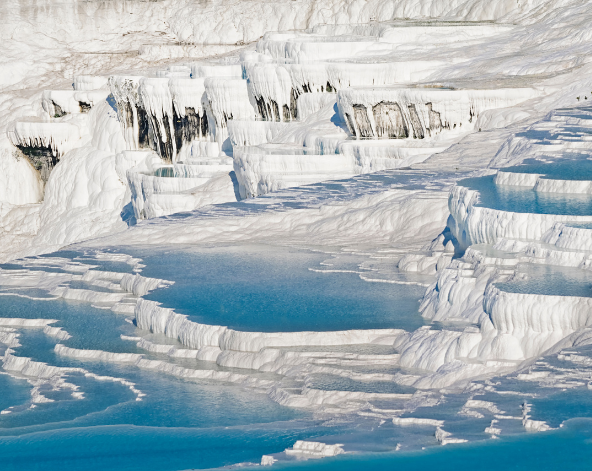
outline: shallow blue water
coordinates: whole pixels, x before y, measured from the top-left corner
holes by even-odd
[[[307,385],[312,388],[324,390],[357,391],[375,393],[414,393],[415,389],[411,387],[401,385],[394,382],[380,382],[374,383],[370,382],[358,381],[347,378],[338,377],[328,374],[311,375],[307,380]]]
[[[478,206],[499,210],[520,213],[551,214],[577,216],[587,216],[592,215],[592,195],[548,193],[537,192],[532,189],[525,188],[494,185],[494,175],[481,177],[470,178],[459,181],[459,185],[479,192],[479,201]]]
[[[143,275],[175,281],[174,286],[148,294],[145,298],[158,301],[180,313],[188,314],[197,322],[228,326],[234,329],[250,331],[320,331],[379,328],[401,328],[412,330],[424,324],[418,312],[419,301],[425,290],[424,286],[381,283],[369,283],[360,279],[356,273],[315,273],[308,268],[323,268],[318,264],[328,256],[287,249],[283,250],[258,247],[240,247],[242,248],[181,249],[134,251],[134,255],[140,256],[147,266],[143,271]]]
[[[591,156],[579,154],[563,154],[560,159],[545,161],[534,159],[528,159],[524,161],[519,165],[510,167],[503,168],[503,172],[535,174],[540,174],[547,178],[561,180],[592,180],[592,160],[588,160]]]
[[[29,299],[10,296],[0,296],[0,310],[2,317],[55,319],[60,321],[51,325],[57,327],[61,327],[70,333],[72,338],[62,343],[75,348],[100,349],[118,352],[135,352],[136,348],[133,343],[125,342],[120,339],[120,334],[133,335],[134,327],[124,320],[125,316],[117,315],[111,311],[93,307],[87,303],[60,299],[44,301],[37,301]],[[40,336],[35,342],[45,342],[56,343],[51,338],[44,335],[40,329],[28,329],[23,331],[22,335]],[[18,349],[24,349],[35,348],[20,342],[24,344]]]
[[[305,429],[292,429],[284,424],[282,429],[279,423],[276,427],[248,429],[237,427],[225,427],[208,429],[168,427],[140,427],[124,425],[69,429],[38,433],[16,437],[0,437],[0,456],[3,470],[8,471],[98,470],[155,471],[171,471],[193,468],[212,468],[246,461],[259,462],[262,455],[289,447],[296,439],[319,436],[318,432]]]
[[[157,169],[153,172],[153,176],[160,177],[166,177],[170,178],[175,177],[174,170],[175,169],[171,166],[172,167],[161,167]]]
[[[0,375],[0,410],[3,410],[9,407],[25,403],[30,397],[29,393],[30,387],[26,380],[13,378],[7,375]]]
[[[79,387],[84,394],[84,400],[73,399],[68,391],[42,390],[43,395],[55,402],[39,404],[33,410],[27,410],[31,384],[0,374],[0,408],[17,406],[13,413],[0,415],[0,459],[2,470],[125,469],[175,470],[193,467],[202,468],[260,459],[261,454],[285,449],[298,439],[314,438],[324,434],[336,432],[334,428],[328,430],[309,420],[304,412],[280,406],[258,392],[206,381],[197,383],[138,369],[130,365],[111,364],[89,360],[84,361],[57,356],[53,350],[56,340],[46,336],[41,329],[22,329],[20,339],[22,346],[14,348],[15,355],[63,367],[78,367],[99,375],[123,378],[134,383],[146,396],[139,403],[127,386],[111,381],[98,381],[75,372],[68,375],[67,381]],[[121,340],[120,334],[133,335],[135,329],[122,316],[81,303],[62,301],[36,301],[8,296],[0,297],[0,307],[4,317],[47,318],[59,319],[59,325],[73,335],[72,339],[60,342],[70,347],[121,352],[137,352],[135,343]],[[196,361],[190,367],[200,368]]]
[[[84,400],[73,399],[68,390],[54,391],[45,387],[41,392],[54,402],[38,404],[29,410],[31,384],[0,374],[0,408],[16,407],[12,413],[0,415],[0,469],[172,469],[219,466],[252,459],[259,460],[262,453],[281,450],[298,439],[327,434],[322,428],[300,421],[308,417],[307,413],[280,406],[258,392],[206,381],[198,383],[139,369],[131,365],[105,363],[98,361],[73,359],[56,355],[53,349],[58,340],[45,335],[40,328],[19,329],[21,347],[14,347],[14,355],[57,366],[82,368],[95,374],[126,379],[147,395],[138,402],[135,395],[127,386],[111,381],[98,381],[75,371],[67,376],[67,381],[77,386],[84,395]],[[60,326],[72,335],[71,339],[59,342],[69,347],[117,352],[139,353],[135,343],[121,339],[121,335],[135,335],[135,326],[125,321],[125,316],[80,302],[60,300],[39,301],[13,296],[0,296],[0,311],[3,317],[58,319],[54,326]],[[178,359],[179,364],[199,369],[199,362]]]
[[[354,432],[347,427],[336,424],[326,427],[311,418],[309,412],[280,406],[260,392],[208,381],[193,382],[140,369],[132,365],[73,359],[57,355],[53,348],[57,342],[73,348],[142,354],[197,370],[207,366],[195,360],[173,359],[139,350],[133,342],[121,339],[121,335],[134,336],[137,330],[120,314],[85,303],[60,299],[43,301],[11,296],[0,296],[0,309],[3,317],[58,319],[52,326],[61,327],[72,335],[71,339],[59,341],[44,334],[42,329],[19,329],[21,346],[14,349],[14,355],[57,366],[81,368],[99,375],[127,379],[146,395],[140,402],[127,386],[111,381],[98,381],[78,372],[70,373],[66,379],[84,393],[84,400],[73,399],[69,390],[52,391],[49,387],[41,391],[51,402],[29,407],[31,384],[0,375],[3,408],[16,406],[12,413],[0,415],[0,461],[3,469],[138,469],[157,470],[214,467],[246,461],[258,462],[263,454],[281,451],[300,439],[317,439],[326,435],[350,436]],[[267,319],[273,327],[285,321],[290,327],[323,325],[336,328],[367,325],[368,321],[390,323],[399,312],[391,306],[397,301],[389,293],[390,285],[363,282],[356,274],[325,274],[309,271],[308,267],[315,267],[327,256],[294,251],[286,253],[255,249],[241,255],[231,251],[166,251],[153,253],[144,262],[152,266],[142,273],[175,280],[174,291],[163,289],[156,292],[168,294],[173,307],[179,309],[181,299],[189,298],[186,307],[207,295],[211,295],[201,306],[230,306],[225,312],[215,311],[205,314],[206,320],[228,321],[240,326],[265,325],[265,312],[277,313],[277,318]],[[421,324],[416,303],[424,288],[418,287],[404,315],[413,317],[411,324]],[[75,252],[62,252],[56,255],[96,265],[95,260]],[[101,268],[129,271],[131,266],[118,262],[100,262]],[[307,312],[302,324],[290,323],[290,318]],[[105,291],[79,281],[70,286]],[[392,449],[388,431],[380,449]],[[364,384],[350,383],[350,389],[365,388]],[[347,301],[332,307],[342,295]],[[207,369],[223,369],[209,362]],[[265,302],[266,290],[274,294]],[[239,294],[227,304],[234,290]],[[333,315],[329,324],[322,318]],[[17,265],[3,268],[21,268]]]
[[[310,417],[310,412],[279,406],[262,393],[209,381],[193,382],[128,366],[56,356],[53,350],[56,340],[44,335],[40,329],[23,329],[15,355],[66,367],[80,367],[97,374],[125,378],[147,395],[140,403],[126,386],[108,381],[97,381],[74,372],[66,379],[84,391],[85,400],[73,400],[66,391],[44,392],[54,403],[40,404],[34,409],[0,416],[0,460],[2,470],[160,470],[200,469],[247,462],[259,462],[263,454],[278,453],[301,439],[345,443],[347,449],[388,452],[401,440],[410,440],[416,448],[436,445],[432,427],[396,427],[388,422],[377,427],[378,420],[364,429],[346,422],[322,423]],[[421,325],[416,303],[424,287],[364,282],[354,273],[318,273],[307,270],[328,257],[322,254],[243,247],[239,253],[228,248],[189,250],[181,248],[144,254],[141,249],[132,251],[148,264],[142,274],[177,281],[172,287],[155,291],[151,296],[181,311],[195,309],[195,319],[222,319],[243,326],[287,325],[299,327],[290,317],[303,317],[307,329],[322,330],[322,326],[360,326],[364,328],[372,322],[384,322],[386,326]],[[136,335],[135,327],[124,320],[126,316],[81,303],[61,300],[38,301],[8,296],[0,297],[2,317],[53,318],[74,337],[61,342],[69,347],[140,353],[134,342],[122,340],[119,335]],[[425,469],[442,468],[441,459],[458,464],[472,459],[473,449],[507,444],[514,441],[504,441],[427,451],[419,454],[364,455],[312,462],[297,466],[332,469]],[[412,413],[422,417],[446,419],[446,429],[457,435],[482,440],[491,417],[475,420],[457,415],[467,397],[447,397],[438,408],[425,406]],[[586,414],[586,390],[575,395],[538,400],[534,411],[555,426],[565,418]],[[309,388],[395,393],[414,391],[390,382],[365,382],[321,374],[309,377]],[[0,399],[1,407],[25,403],[31,386],[20,381],[8,385],[0,375],[0,390],[9,392]],[[193,368],[201,368],[200,362],[148,355]],[[356,263],[346,259],[335,261],[334,268],[353,269]],[[521,398],[513,398],[509,405],[516,409]],[[459,452],[440,459],[439,452]],[[201,310],[212,309],[203,315],[196,310],[196,302]],[[275,315],[270,319],[264,317],[269,311]],[[340,295],[348,302],[338,304]],[[409,294],[416,287],[419,294]],[[170,295],[162,300],[156,295]],[[517,422],[515,433],[522,428]],[[411,304],[402,309],[407,299]]]
[[[565,223],[565,225],[569,227],[573,227],[585,229],[592,229],[592,223]]]
[[[335,458],[299,463],[276,463],[273,469],[300,470],[346,471],[351,470],[456,471],[465,469],[473,471],[526,470],[541,470],[548,471],[571,470],[584,471],[592,468],[590,457],[592,453],[592,420],[573,420],[563,430],[542,434],[528,434],[517,437],[499,439],[476,443],[431,448],[421,452],[409,453],[370,454],[355,456],[342,455]]]
[[[522,264],[518,266],[518,273],[527,275],[527,279],[517,279],[512,281],[501,283],[497,283],[496,286],[503,291],[518,293],[549,295],[571,296],[592,297],[592,274],[590,271],[567,267],[550,266],[533,264]]]
[[[25,417],[14,415],[0,415],[0,429],[68,420],[86,424],[105,423],[129,423],[137,425],[193,426],[230,425],[292,419],[303,415],[297,411],[281,407],[270,401],[263,394],[245,393],[235,388],[222,388],[218,390],[210,384],[199,385],[124,365],[115,365],[98,361],[84,361],[56,355],[53,349],[57,342],[73,348],[101,350],[122,353],[146,353],[137,348],[135,343],[121,339],[120,335],[135,335],[135,327],[126,321],[124,316],[116,314],[109,310],[97,309],[85,303],[60,300],[48,301],[36,301],[3,295],[0,299],[0,311],[4,317],[39,318],[56,319],[60,322],[51,325],[62,327],[73,337],[61,342],[47,336],[39,329],[22,329],[19,341],[22,345],[13,349],[15,355],[58,366],[84,368],[98,374],[125,378],[137,383],[137,387],[149,396],[139,403],[128,388],[112,382],[99,382],[73,373],[71,382],[86,385],[80,388],[90,400],[78,401],[68,399],[57,408],[50,404],[40,404],[34,412]],[[118,410],[108,410],[107,419],[99,417],[83,417],[91,412],[102,410],[117,404]],[[194,361],[191,367],[200,368]]]

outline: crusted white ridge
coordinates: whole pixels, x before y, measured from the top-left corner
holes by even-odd
[[[189,320],[188,316],[175,313],[172,309],[160,307],[157,302],[140,299],[136,307],[135,315],[138,327],[156,333],[161,333],[178,340],[184,345],[193,349],[199,349],[204,346],[212,346],[227,350],[250,352],[257,352],[266,347],[302,346],[307,345],[341,345],[391,342],[403,332],[399,329],[354,330],[330,332],[279,332],[275,333],[247,332],[236,331],[223,326],[200,324]]]
[[[38,328],[43,328],[47,327],[51,324],[58,322],[57,320],[47,319],[35,319],[13,318],[0,318],[0,325],[10,327],[14,327],[18,328],[20,327],[31,328],[29,327]]]
[[[112,362],[135,363],[144,356],[140,354],[126,353],[117,353],[94,350],[90,350],[78,349],[67,347],[61,344],[56,344],[54,350],[58,355],[81,359],[87,359]]]
[[[311,457],[326,457],[335,456],[344,453],[343,446],[342,444],[336,444],[330,445],[320,442],[297,440],[291,448],[286,449],[285,452],[288,455],[293,455]]]
[[[124,274],[121,279],[120,284],[120,288],[137,296],[142,296],[158,288],[165,288],[173,284],[174,282],[160,279],[145,277],[136,273],[137,274]]]

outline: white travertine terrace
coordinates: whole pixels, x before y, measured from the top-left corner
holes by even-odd
[[[586,367],[592,360],[578,349],[592,342],[592,298],[586,295],[585,275],[592,267],[592,215],[539,214],[490,208],[479,192],[456,182],[463,178],[490,175],[503,191],[531,191],[542,198],[584,199],[592,193],[592,181],[505,170],[526,160],[559,161],[571,152],[586,160],[592,150],[590,101],[592,94],[590,7],[576,0],[485,1],[479,0],[394,0],[258,2],[132,2],[125,7],[138,14],[138,41],[128,38],[128,26],[109,5],[89,16],[87,1],[76,5],[84,15],[64,19],[64,28],[52,10],[30,42],[23,41],[14,12],[4,12],[0,46],[9,59],[0,77],[3,95],[0,146],[0,261],[39,254],[84,241],[83,247],[275,243],[361,257],[345,269],[323,265],[327,276],[344,270],[369,282],[426,286],[418,311],[428,325],[417,329],[356,329],[326,332],[255,332],[202,323],[142,297],[170,283],[140,275],[140,260],[129,255],[101,254],[96,260],[127,261],[135,272],[126,274],[90,269],[64,257],[31,258],[0,270],[2,293],[48,303],[66,299],[100,306],[137,324],[135,335],[126,336],[142,353],[123,353],[69,347],[70,333],[46,319],[0,319],[3,372],[69,391],[74,399],[83,394],[64,380],[69,373],[126,385],[139,401],[143,394],[124,378],[94,376],[85,369],[62,368],[15,355],[21,329],[38,328],[57,343],[54,353],[83,362],[98,361],[194,381],[214,381],[252,388],[281,405],[307,409],[323,418],[351,416],[428,429],[434,443],[460,443],[466,439],[449,427],[450,415],[424,417],[417,411],[445,403],[448,393],[463,395],[462,417],[486,419],[491,437],[506,433],[505,421],[531,431],[546,431],[551,425],[532,418],[526,402],[521,417],[494,401],[503,381],[538,383],[550,388],[591,387]],[[331,456],[343,451],[341,446],[301,440],[284,454],[309,457]],[[584,287],[574,294],[551,278],[564,270]],[[341,387],[345,380],[375,387],[407,387],[413,392],[387,392]],[[114,36],[96,35],[94,26],[107,17]],[[315,375],[336,379],[327,390],[314,386]],[[523,267],[547,268],[551,281],[538,278]],[[94,57],[78,65],[78,41]],[[155,44],[165,19],[170,42]],[[544,356],[573,366],[541,365]],[[48,401],[38,390],[31,394],[31,403]],[[51,37],[55,48],[40,47],[42,37]],[[548,293],[529,289],[539,281]],[[276,457],[266,455],[261,464],[272,464]],[[28,61],[17,61],[21,46]]]

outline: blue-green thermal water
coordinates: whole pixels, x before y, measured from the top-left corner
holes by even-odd
[[[139,402],[127,386],[111,381],[98,381],[75,371],[68,375],[67,381],[79,387],[85,399],[73,399],[68,391],[53,391],[44,388],[41,393],[54,402],[38,404],[29,410],[31,385],[22,379],[15,379],[7,375],[0,375],[0,406],[3,410],[12,407],[12,413],[0,415],[0,461],[2,470],[105,470],[170,470],[214,467],[247,461],[259,461],[262,454],[276,452],[289,446],[299,439],[314,439],[336,430],[326,429],[310,419],[307,413],[277,405],[261,393],[204,381],[200,384],[137,369],[129,366],[71,359],[57,355],[52,351],[57,341],[46,336],[38,329],[23,329],[19,340],[22,346],[14,348],[14,355],[63,367],[83,368],[97,375],[126,379],[147,395]],[[74,348],[97,349],[115,352],[137,352],[135,344],[121,340],[120,334],[133,334],[134,328],[113,312],[92,308],[86,304],[61,301],[36,301],[3,295],[0,299],[0,309],[5,317],[50,318],[60,320],[55,325],[67,330],[73,337],[61,343]]]
[[[205,380],[189,381],[123,364],[69,358],[54,353],[56,342],[72,348],[143,354],[148,358],[162,360],[189,368],[207,368],[196,360],[173,359],[139,349],[134,342],[120,338],[140,334],[126,316],[86,303],[56,299],[39,300],[0,295],[0,317],[55,319],[73,338],[59,341],[34,328],[19,329],[21,346],[14,348],[14,355],[61,367],[83,368],[87,372],[111,378],[124,378],[145,394],[140,402],[127,385],[107,379],[99,380],[74,370],[64,378],[84,394],[84,399],[74,399],[69,391],[42,386],[40,392],[53,402],[31,404],[32,383],[0,373],[0,409],[11,413],[0,415],[0,470],[135,470],[160,471],[215,468],[241,463],[259,463],[262,455],[280,452],[302,439],[344,444],[360,453],[304,463],[276,463],[278,469],[458,469],[468,463],[475,469],[529,469],[533,462],[539,469],[586,469],[592,425],[580,421],[552,434],[484,441],[467,445],[438,447],[431,427],[396,427],[389,421],[352,422],[315,417],[311,411],[284,407],[271,400],[264,392]],[[192,320],[254,331],[333,330],[399,327],[412,331],[423,324],[417,309],[424,286],[364,282],[356,273],[319,273],[308,268],[358,269],[354,261],[320,265],[328,255],[285,249],[219,247],[199,250],[182,248],[153,251],[138,249],[127,252],[144,260],[143,275],[175,281],[174,285],[145,296],[190,316]],[[535,402],[537,418],[556,426],[568,418],[586,416],[589,409],[588,390],[555,394]],[[493,417],[474,420],[456,414],[467,398],[450,396],[436,408],[420,407],[417,415],[445,419],[449,431],[483,440],[489,438],[483,431]],[[391,382],[369,382],[322,373],[309,375],[308,388],[379,393],[414,393],[414,389]],[[566,273],[541,273],[526,267],[531,280],[548,280],[550,285],[586,285],[587,279]],[[130,264],[94,260],[74,251],[56,254],[113,271],[131,272]],[[400,441],[411,438],[416,452],[391,453]],[[505,409],[516,410],[521,399],[511,396]],[[521,424],[511,420],[509,432],[520,433]],[[88,283],[76,282],[72,287],[91,289]],[[570,449],[570,457],[562,457],[560,450]],[[226,370],[209,364],[208,369]],[[496,455],[503,455],[503,459],[493,462]]]
[[[108,470],[177,470],[195,468],[211,468],[245,461],[258,462],[263,454],[290,446],[296,440],[303,437],[317,437],[318,433],[290,428],[290,424],[285,424],[283,429],[279,429],[280,424],[276,424],[278,428],[259,428],[225,427],[202,429],[198,428],[133,426],[129,425],[111,425],[75,428],[11,437],[0,438],[0,456],[3,470],[45,470]]]
[[[531,434],[514,437],[475,443],[432,448],[420,452],[353,455],[343,455],[327,460],[298,463],[277,463],[274,469],[313,471],[395,470],[400,471],[456,471],[460,470],[481,471],[495,471],[504,470],[527,471],[537,470],[544,471],[575,470],[580,471],[592,469],[590,458],[592,451],[592,420],[571,420],[562,430],[540,434]]]
[[[568,222],[570,223],[565,223],[566,226],[571,227],[579,228],[584,229],[592,229],[592,223],[574,223]]]
[[[502,283],[497,283],[496,286],[504,291],[517,293],[566,296],[592,297],[592,273],[588,271],[570,267],[564,267],[530,264],[520,264],[518,268],[519,277],[511,281]]]
[[[587,216],[592,215],[592,195],[574,194],[546,193],[534,191],[534,189],[496,185],[494,181],[494,175],[489,176],[470,178],[459,181],[459,185],[479,192],[479,206],[505,211],[521,213],[548,214],[575,216]]]
[[[58,320],[53,325],[67,331],[73,338],[60,341],[46,335],[39,328],[19,329],[19,346],[14,348],[14,355],[60,367],[80,368],[97,375],[130,381],[145,395],[140,402],[128,386],[115,381],[94,379],[79,371],[70,372],[65,379],[83,392],[84,399],[74,399],[68,390],[53,390],[45,385],[40,392],[52,402],[31,405],[30,393],[34,385],[7,375],[0,375],[0,408],[11,411],[0,416],[0,460],[3,470],[69,469],[168,470],[217,467],[242,462],[259,462],[262,455],[282,451],[299,439],[322,440],[326,435],[347,437],[360,432],[338,424],[323,425],[307,411],[280,406],[261,392],[207,381],[192,382],[126,365],[74,359],[58,355],[54,350],[56,343],[79,349],[93,349],[119,353],[138,353],[189,368],[200,369],[203,365],[196,360],[171,359],[159,354],[149,354],[121,336],[137,336],[136,327],[123,315],[83,302],[54,299],[46,294],[45,300],[8,295],[0,296],[0,317]],[[398,325],[413,329],[423,323],[416,309],[424,288],[417,286],[393,293],[390,284],[363,282],[356,273],[323,274],[312,271],[327,256],[295,251],[274,251],[251,248],[242,253],[227,249],[193,251],[171,250],[141,254],[146,265],[143,274],[175,281],[174,285],[147,296],[203,322],[215,323],[250,330],[321,330],[378,327]],[[53,255],[89,264],[103,270],[131,273],[132,266],[120,262],[100,261],[80,253],[63,251]],[[75,280],[70,287],[104,292],[109,290]],[[345,390],[367,387],[362,383],[343,379]],[[64,269],[52,266],[48,256],[46,271],[64,274]],[[311,383],[322,389],[324,378],[311,378]],[[393,449],[388,432],[382,449]],[[391,387],[392,392],[405,392],[403,387]],[[4,269],[23,268],[17,265],[3,265]],[[225,370],[210,363],[206,368]]]
[[[319,264],[328,256],[294,250],[281,250],[259,247],[228,248],[192,250],[133,251],[146,263],[143,275],[174,281],[170,288],[153,292],[144,298],[161,302],[163,306],[175,308],[176,312],[187,314],[196,322],[228,326],[236,330],[269,332],[278,331],[322,331],[397,327],[412,331],[424,323],[418,312],[419,301],[425,290],[425,286],[382,283],[367,283],[354,273],[318,273],[308,268],[322,268]]]
[[[534,174],[539,174],[547,178],[559,180],[592,180],[592,160],[589,160],[590,156],[586,154],[562,154],[560,158],[550,159],[546,160],[528,159],[524,160],[520,165],[503,168],[503,172]]]

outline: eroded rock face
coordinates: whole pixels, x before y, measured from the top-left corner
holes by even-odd
[[[345,117],[346,123],[350,131],[353,135],[356,135],[356,132],[353,120],[351,116],[347,113],[345,113]]]
[[[79,101],[79,106],[82,113],[86,113],[89,112],[92,106],[90,103]]]
[[[299,94],[295,89],[292,89],[292,90],[290,98],[291,99],[290,104],[290,114],[293,120],[297,118],[297,101]]]
[[[369,118],[368,107],[362,104],[353,104],[354,120],[348,113],[344,113],[346,122],[352,134],[360,138],[377,138],[404,139],[408,138],[419,139],[434,136],[445,129],[450,129],[450,125],[443,124],[440,112],[434,110],[432,103],[426,103],[422,118],[416,104],[407,104],[404,109],[398,102],[383,101],[371,107],[374,126]],[[469,116],[468,123],[472,122],[473,115],[472,112]]]
[[[413,137],[419,139],[423,139],[425,136],[422,124],[417,111],[415,104],[408,105],[409,111],[410,120],[413,131]]]
[[[398,103],[388,102],[382,102],[373,106],[372,110],[376,126],[377,137],[395,139],[401,139],[409,137],[409,132],[404,120],[404,118]]]
[[[176,154],[176,150],[173,143],[173,133],[171,123],[168,115],[164,114],[161,119],[162,126],[159,126],[158,119],[156,116],[149,114],[148,119],[150,130],[149,136],[152,136],[151,145],[152,149],[156,151],[165,161],[172,162]]]
[[[8,137],[12,144],[22,152],[39,173],[42,180],[47,181],[52,170],[63,155],[82,144],[79,126],[66,122],[51,122],[30,120],[14,121],[8,130]]]
[[[149,123],[146,111],[142,108],[138,108],[137,113],[138,127],[139,133],[138,131],[139,141],[140,147],[145,148],[150,147],[149,132]]]
[[[189,89],[188,96],[193,106],[184,106],[177,95],[183,91],[183,85],[176,84],[170,85],[167,81],[159,82],[154,80],[145,87],[141,78],[134,80],[115,77],[110,82],[113,96],[116,102],[121,124],[126,137],[126,141],[130,149],[150,148],[156,152],[165,160],[169,162],[174,162],[179,151],[184,144],[207,137],[209,132],[209,126],[207,114],[201,103],[201,97],[199,93],[191,95],[194,90]]]
[[[424,129],[415,104],[407,104],[407,118],[398,102],[383,101],[371,107],[374,127],[370,119],[369,110],[364,104],[353,104],[354,117],[353,121],[349,114],[345,113],[346,122],[352,133],[360,138],[378,138],[401,139],[409,138],[424,139],[427,133],[431,135],[440,131],[443,127],[440,118],[440,113],[433,111],[429,102],[429,117],[430,127]]]
[[[292,89],[290,95],[290,104],[283,104],[281,107],[281,112],[278,104],[275,100],[261,96],[255,98],[257,106],[257,110],[261,118],[266,121],[274,121],[278,122],[282,121],[287,122],[297,119],[297,99],[300,94],[294,89]]]
[[[191,107],[185,107],[185,116],[179,116],[175,111],[173,120],[175,133],[175,137],[177,149],[180,149],[185,142],[190,142],[195,139],[198,139],[207,135],[208,131],[208,121],[205,112],[201,115]]]
[[[277,102],[273,100],[264,101],[263,97],[257,97],[256,100],[258,111],[262,118],[267,121],[280,121],[281,119],[279,112],[279,108]]]
[[[454,136],[461,132],[469,132],[474,130],[478,118],[486,111],[496,109],[509,107],[539,95],[539,91],[533,88],[465,89],[453,89],[412,87],[358,88],[353,87],[337,91],[337,104],[340,115],[346,122],[352,135],[358,138],[425,139],[432,138],[439,134],[452,132],[449,136]]]
[[[65,116],[67,114],[57,103],[53,102],[54,112],[54,118],[57,118]]]
[[[354,104],[353,107],[354,113],[354,117],[357,127],[359,133],[359,137],[366,138],[374,137],[374,133],[368,115],[367,108],[363,105]]]
[[[128,145],[131,149],[140,148],[150,148],[149,135],[149,127],[147,114],[145,109],[139,106],[135,103],[125,98],[115,97],[120,122],[124,132]]]
[[[431,133],[438,133],[443,129],[443,125],[441,119],[441,114],[433,109],[432,103],[427,103],[426,106],[428,110],[429,120],[429,128]]]
[[[32,165],[39,173],[44,183],[46,183],[52,170],[60,159],[57,157],[49,146],[29,146],[17,145],[18,149],[25,155]]]

